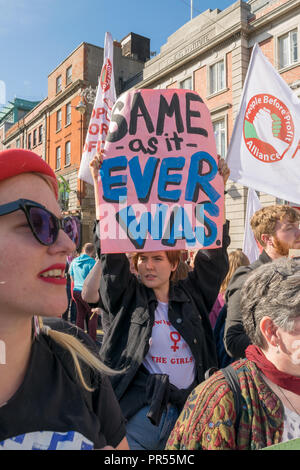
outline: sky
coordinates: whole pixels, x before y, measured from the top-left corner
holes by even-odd
[[[37,101],[47,97],[47,82],[48,76],[81,42],[86,42],[103,47],[105,32],[109,31],[115,40],[121,41],[130,31],[150,38],[150,49],[158,54],[162,45],[166,43],[169,36],[191,19],[191,0],[0,0],[0,107],[5,97],[7,103],[15,97]],[[193,0],[193,18],[209,9],[213,10],[217,8],[223,10],[232,4],[235,0]]]

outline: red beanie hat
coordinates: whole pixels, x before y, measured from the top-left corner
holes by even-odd
[[[37,172],[45,175],[51,177],[51,179],[56,196],[57,199],[58,195],[58,186],[56,176],[54,172],[48,164],[39,156],[33,152],[28,150],[20,149],[11,149],[0,152],[0,181],[7,179],[11,177],[16,176],[23,173],[33,173]]]

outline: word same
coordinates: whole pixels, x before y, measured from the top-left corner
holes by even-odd
[[[119,113],[124,109],[124,104],[121,100],[116,102],[114,108],[111,118],[113,125],[109,130],[106,138],[107,142],[118,143],[128,136],[137,136],[128,142],[128,146],[131,151],[139,151],[145,154],[155,154],[158,149],[158,145],[163,135],[168,136],[166,132],[165,125],[166,117],[173,118],[174,122],[173,129],[177,128],[173,133],[173,137],[166,138],[167,151],[173,151],[173,146],[171,142],[172,140],[176,150],[180,150],[180,145],[183,140],[179,135],[184,133],[200,135],[204,137],[208,137],[207,129],[198,125],[198,119],[202,117],[200,111],[203,101],[199,95],[191,92],[185,94],[184,104],[185,110],[185,119],[183,119],[182,104],[177,93],[173,93],[170,104],[162,93],[159,98],[158,111],[156,121],[147,106],[142,93],[135,93],[130,111],[127,117]],[[145,128],[144,137],[140,138],[141,133],[138,129],[139,123],[144,124]],[[147,143],[143,142],[147,138]]]

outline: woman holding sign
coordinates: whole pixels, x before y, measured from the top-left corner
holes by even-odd
[[[54,172],[42,158],[29,150],[11,149],[0,153],[0,449],[21,450],[41,449],[62,450],[100,449],[108,446],[123,449],[128,448],[123,417],[106,374],[114,373],[100,362],[93,341],[79,329],[58,318],[66,310],[67,300],[65,271],[67,256],[74,251],[79,240],[79,228],[72,218],[63,218],[57,199],[58,195],[57,181]]]
[[[185,279],[173,284],[172,279],[180,259],[180,251],[172,251],[138,252],[133,259],[138,276],[131,273],[128,259],[125,253],[101,254],[101,264],[102,274],[99,293],[102,306],[108,314],[110,327],[105,336],[100,355],[103,361],[109,366],[117,369],[124,368],[126,372],[111,378],[114,389],[124,415],[127,420],[127,438],[131,449],[139,449],[158,450],[163,448],[190,391],[203,380],[206,371],[217,364],[214,340],[208,316],[218,294],[220,286],[228,270],[227,248],[229,243],[228,224],[223,226],[223,241],[222,248],[207,250],[199,250],[195,258],[194,268]],[[91,164],[91,169],[95,187],[96,205],[98,204],[98,191],[97,178],[102,162],[102,157],[95,157]],[[219,160],[219,171],[223,178],[225,184],[229,175],[228,167],[223,160]]]
[[[221,371],[216,373],[192,392],[172,432],[167,445],[167,450],[226,450],[257,450],[298,438],[298,450],[300,447],[300,261],[282,258],[257,268],[248,278],[241,291],[241,306],[244,328],[252,343],[246,350],[246,358],[233,363],[232,367],[236,372],[236,388],[230,387]]]

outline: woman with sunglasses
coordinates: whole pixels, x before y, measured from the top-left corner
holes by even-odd
[[[77,449],[112,448],[127,449],[123,419],[106,374],[114,373],[100,362],[87,335],[75,327],[60,320],[61,324],[57,326],[55,320],[46,321],[45,317],[58,317],[65,311],[67,303],[65,269],[66,259],[74,250],[79,239],[78,227],[75,219],[63,220],[57,200],[57,183],[54,172],[40,157],[30,151],[13,149],[0,152],[0,449]]]
[[[104,362],[117,369],[126,368],[126,372],[111,378],[115,392],[127,422],[126,426],[128,443],[132,450],[159,450],[163,448],[190,391],[203,380],[206,370],[217,365],[216,351],[211,327],[208,316],[217,296],[220,285],[228,270],[227,248],[230,240],[228,234],[228,224],[223,226],[223,239],[222,248],[206,250],[199,250],[195,258],[194,268],[186,278],[177,282],[173,281],[180,258],[180,251],[174,250],[136,253],[133,260],[138,277],[131,272],[129,261],[125,253],[118,253],[101,255],[102,274],[99,291],[100,305],[106,312],[110,326],[104,337],[100,355]],[[96,204],[98,187],[97,178],[102,162],[102,156],[96,156],[91,163],[91,171],[94,181]],[[219,160],[219,171],[225,183],[229,175],[229,170],[224,160]]]
[[[233,363],[232,367],[236,372],[235,387],[230,387],[221,370],[214,374],[191,393],[167,443],[167,450],[258,450],[273,445],[300,438],[300,260],[282,258],[266,264],[255,270],[247,280],[241,291],[241,306],[244,328],[252,343],[246,350],[246,358]],[[236,397],[234,401],[234,389]]]

